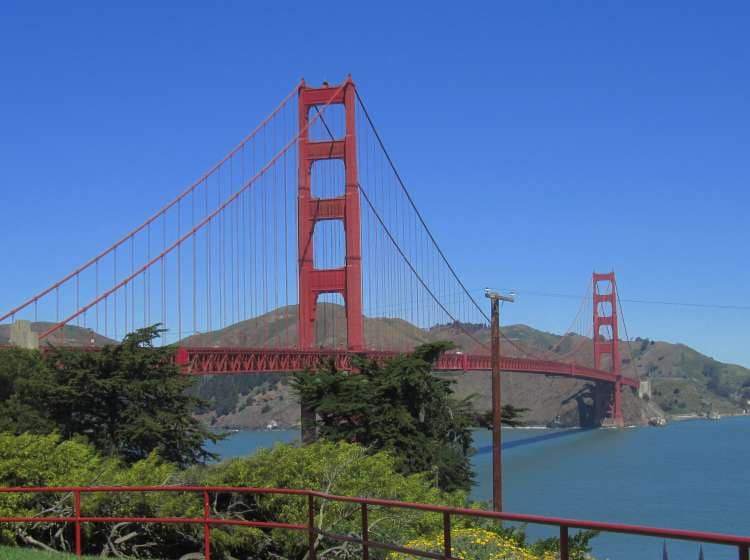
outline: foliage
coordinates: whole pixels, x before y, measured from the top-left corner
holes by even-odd
[[[0,462],[0,484],[7,486],[120,486],[180,484],[315,489],[334,494],[368,496],[460,506],[466,503],[466,494],[462,492],[447,494],[437,489],[425,475],[404,476],[394,471],[395,459],[386,453],[370,454],[356,444],[321,442],[305,447],[282,445],[224,463],[182,471],[153,455],[130,466],[100,456],[91,445],[81,441],[61,439],[59,435],[4,435],[0,436],[0,445],[7,451]],[[118,524],[84,524],[85,552],[98,554],[174,558],[202,550],[202,526]],[[82,496],[82,512],[91,516],[198,517],[202,515],[201,495],[193,493],[160,493],[104,492]],[[302,559],[307,549],[307,533],[226,526],[212,530],[214,557],[218,559],[243,558],[269,559],[273,558]],[[307,501],[306,497],[243,494],[211,494],[212,516],[225,518],[307,524]],[[387,510],[372,508],[370,513],[371,537],[399,542],[437,531],[441,525],[441,516],[408,510]],[[0,494],[0,516],[73,515],[73,497],[68,493],[50,494]],[[0,543],[30,545],[64,551],[71,551],[73,539],[72,527],[43,524],[5,526],[0,534]],[[316,523],[326,530],[342,534],[359,533],[359,505],[318,501]],[[360,548],[320,538],[316,544],[319,558],[359,558]]]
[[[9,434],[0,434],[0,449],[4,450],[0,458],[0,485],[14,487],[50,487],[75,486],[93,484],[100,480],[108,480],[117,466],[116,460],[101,458],[91,446],[79,440],[63,440],[56,434],[42,436],[27,434],[16,436]],[[0,498],[0,516],[36,516],[43,513],[48,516],[56,513],[62,516],[71,515],[73,509],[72,497],[68,494],[15,494],[1,493]],[[62,532],[55,526],[38,524],[29,526],[17,525],[5,525],[0,531],[0,543],[9,544],[19,543],[28,545],[58,547],[62,550],[68,550],[72,531],[66,526]]]
[[[47,433],[54,429],[54,424],[45,414],[33,392],[34,377],[43,377],[46,371],[46,366],[40,352],[11,347],[0,352],[0,431],[19,433],[23,431],[30,431],[36,433]]]
[[[236,459],[208,469],[206,482],[211,485],[312,489],[340,495],[374,497],[436,504],[463,505],[467,499],[464,492],[445,493],[437,489],[425,474],[402,475],[395,472],[396,458],[385,452],[371,454],[359,445],[341,442],[320,441],[307,446],[278,445],[271,449],[262,450],[249,457]],[[222,552],[238,558],[244,549],[256,550],[255,558],[302,558],[307,550],[307,537],[305,533],[276,530],[269,532],[232,527],[215,529],[213,533]],[[235,517],[303,524],[307,523],[307,501],[305,497],[282,495],[257,496],[236,494],[217,498],[217,508]],[[441,516],[404,509],[371,508],[369,517],[371,539],[398,542],[436,531],[441,525]],[[327,531],[339,534],[360,534],[359,504],[317,501],[316,525]],[[361,550],[359,546],[336,542],[320,537],[317,542],[318,558],[360,558]]]
[[[458,528],[452,531],[452,557],[464,560],[554,560],[559,557],[559,539],[549,539],[527,545],[524,533],[517,529],[495,528],[479,527]],[[571,560],[584,560],[591,557],[589,542],[597,533],[590,531],[583,531],[569,537],[569,553]],[[404,546],[428,552],[442,553],[444,544],[442,532],[408,541]],[[406,560],[414,557],[401,553],[391,553],[386,560]]]
[[[58,431],[65,439],[82,435],[103,453],[116,455],[130,464],[143,459],[155,451],[166,460],[185,466],[214,457],[203,448],[205,440],[217,438],[192,416],[203,401],[185,393],[193,380],[181,375],[172,358],[173,349],[155,347],[154,342],[162,332],[155,326],[129,333],[120,344],[106,346],[98,351],[54,349],[44,355],[38,352],[13,349],[0,353],[0,429],[14,433],[30,432],[44,434]]]
[[[508,404],[502,406],[501,418],[502,424],[513,427],[521,425],[520,416],[529,410],[526,408],[521,408]],[[482,414],[478,414],[476,419],[477,423],[480,427],[491,429],[493,424],[493,413],[491,410]]]
[[[457,529],[452,532],[452,557],[463,560],[554,560],[558,557],[552,552],[543,552],[537,553],[526,547],[519,544],[517,540],[486,529],[476,528]],[[408,542],[405,546],[427,552],[443,553],[443,532],[427,537],[419,538]],[[388,560],[406,560],[414,557],[401,553],[393,553],[388,556]]]
[[[220,464],[199,466],[183,471],[154,455],[129,466],[115,459],[101,457],[91,445],[81,440],[64,440],[58,435],[2,435],[0,441],[3,454],[0,460],[0,484],[4,486],[141,486],[180,485],[307,489],[340,495],[372,497],[459,507],[468,505],[466,492],[441,492],[426,474],[403,475],[395,472],[397,461],[389,452],[372,453],[353,443],[321,441],[308,446],[281,445]],[[112,556],[177,558],[203,550],[202,525],[99,523],[83,525],[84,552]],[[224,525],[212,528],[213,557],[217,560],[246,559],[268,560],[275,559],[303,560],[307,550],[307,532],[274,529],[263,529]],[[204,511],[200,492],[139,493],[135,492],[102,492],[82,495],[82,514],[101,517],[200,517]],[[210,493],[211,516],[235,520],[269,521],[307,525],[308,506],[306,496],[239,493]],[[442,531],[442,515],[408,509],[369,507],[370,539],[403,544]],[[0,526],[0,544],[32,546],[63,551],[72,550],[73,526],[36,523]],[[62,493],[36,494],[0,494],[0,516],[72,516],[73,495]],[[360,535],[360,505],[352,503],[316,500],[316,525],[327,532],[348,535]],[[526,545],[524,531],[499,526],[490,520],[461,516],[454,518],[454,530],[483,529],[543,557],[542,552],[556,550],[556,540]],[[336,541],[320,536],[315,544],[318,558],[350,560],[361,557],[361,546]],[[586,550],[587,541],[577,540],[581,534],[571,537],[571,550]],[[371,551],[372,560],[385,557],[383,552]]]
[[[571,560],[588,560],[592,558],[590,554],[591,550],[590,541],[598,535],[599,531],[587,530],[582,530],[570,535],[568,543],[569,549],[569,556]],[[552,538],[544,539],[528,545],[530,550],[537,555],[559,552],[560,543],[559,538]],[[520,544],[525,545],[525,535]]]
[[[4,449],[0,461],[0,485],[16,487],[42,487],[160,485],[179,481],[181,475],[176,467],[164,462],[155,454],[129,467],[115,459],[102,457],[91,445],[79,439],[63,440],[58,434],[42,435],[23,434],[19,436],[0,434],[0,448]],[[82,495],[82,511],[93,516],[126,515],[153,516],[180,516],[200,511],[199,500],[179,494],[173,495],[118,493],[102,493]],[[186,541],[184,528],[144,526],[137,531],[125,524],[107,526],[100,524],[85,524],[84,539],[88,547],[106,551],[110,554],[131,554],[139,549],[143,552],[154,549],[169,550],[173,543]],[[73,514],[73,496],[68,492],[54,493],[0,493],[0,516],[58,516],[67,517]],[[0,543],[33,545],[41,548],[71,551],[73,538],[72,527],[35,523],[23,525],[5,525],[0,532]]]
[[[420,346],[414,352],[386,360],[383,364],[362,358],[357,361],[358,375],[353,375],[337,370],[332,364],[315,375],[300,374],[295,377],[293,385],[302,403],[317,412],[317,428],[319,437],[332,441],[347,441],[361,444],[373,452],[389,451],[397,458],[396,469],[403,474],[432,473],[441,489],[448,491],[459,489],[468,490],[473,480],[468,458],[472,444],[471,428],[474,422],[474,414],[467,399],[459,401],[452,396],[450,382],[431,375],[432,364],[442,352],[451,347],[450,343],[441,342]]]

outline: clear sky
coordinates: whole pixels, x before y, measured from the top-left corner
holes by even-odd
[[[0,259],[2,263],[0,307],[3,311],[64,274],[132,228],[206,170],[263,118],[303,75],[311,83],[340,81],[351,72],[420,208],[468,286],[516,289],[521,296],[503,318],[559,333],[569,325],[594,270],[616,270],[623,299],[695,303],[703,307],[624,302],[630,335],[684,342],[716,358],[750,366],[750,232],[750,3],[673,1],[459,2],[49,2],[5,0],[0,7]]]

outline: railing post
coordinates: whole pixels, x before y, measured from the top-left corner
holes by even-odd
[[[74,493],[74,505],[75,527],[75,554],[80,557],[82,554],[81,523],[81,494],[79,490],[75,490]]]
[[[204,517],[204,556],[205,560],[210,560],[211,556],[211,529],[209,521],[210,517],[210,503],[208,490],[204,490],[203,493]]]
[[[569,560],[569,538],[568,527],[561,525],[560,528],[560,560]]]
[[[452,558],[451,527],[451,523],[450,514],[448,511],[444,511],[443,516],[443,524],[444,554],[444,558],[448,559]]]
[[[368,541],[369,537],[369,531],[368,514],[367,503],[363,502],[361,505],[362,529],[362,559],[365,560],[369,560],[369,545]]]
[[[749,552],[748,545],[739,545],[739,560],[750,560],[749,557]]]
[[[315,545],[316,536],[315,523],[315,501],[313,493],[309,493],[308,496],[308,560],[315,560],[316,556]]]

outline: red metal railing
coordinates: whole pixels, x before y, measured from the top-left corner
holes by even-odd
[[[83,523],[187,524],[203,526],[204,535],[204,553],[206,560],[211,559],[211,530],[213,526],[224,525],[282,529],[307,532],[310,560],[316,559],[315,542],[318,534],[337,541],[355,543],[362,546],[362,559],[369,560],[369,549],[382,549],[399,552],[417,557],[444,560],[453,560],[451,538],[451,521],[453,516],[477,517],[560,527],[560,560],[569,560],[569,529],[588,529],[600,531],[725,545],[737,547],[739,560],[749,560],[750,537],[723,534],[587,521],[582,520],[488,511],[370,498],[339,496],[308,490],[265,488],[182,486],[143,486],[139,487],[56,487],[34,488],[0,488],[0,493],[67,493],[73,496],[74,510],[72,516],[43,517],[0,517],[0,523],[73,523],[75,528],[75,554],[81,556],[83,547],[81,529]],[[203,496],[203,515],[199,517],[99,517],[82,515],[81,495],[95,493],[124,493],[128,492],[193,492]],[[369,538],[368,510],[370,506],[408,509],[443,514],[443,554],[407,548],[396,544],[374,541]],[[215,493],[266,494],[279,494],[294,495],[307,498],[308,519],[306,524],[216,518],[211,516],[210,495]],[[315,525],[316,500],[355,503],[361,507],[361,537],[329,533]]]

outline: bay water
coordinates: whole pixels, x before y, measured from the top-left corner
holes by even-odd
[[[750,535],[750,482],[747,471],[750,460],[750,417],[732,417],[717,421],[695,420],[672,423],[662,428],[643,427],[615,430],[504,429],[504,507],[506,511],[602,521]],[[593,542],[595,556],[600,559],[661,559],[663,543],[660,539],[624,535],[600,534]],[[240,431],[211,448],[225,458],[245,455],[276,442],[293,442],[300,436],[296,430]],[[475,433],[476,454],[471,458],[477,480],[471,496],[479,500],[491,500],[491,475],[490,432],[478,429]],[[698,559],[698,544],[667,540],[669,559]],[[737,549],[713,545],[704,545],[705,560],[737,559]],[[557,529],[527,526],[529,537],[538,538],[556,535]]]

